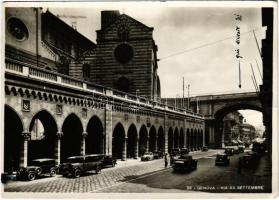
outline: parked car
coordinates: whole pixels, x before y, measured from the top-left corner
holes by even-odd
[[[208,147],[207,146],[203,146],[201,151],[205,151],[203,152],[208,151]]]
[[[227,154],[217,154],[216,157],[215,161],[215,165],[229,165],[230,161],[230,159],[229,159]]]
[[[189,154],[189,149],[187,148],[181,148],[179,151],[180,156],[182,154]]]
[[[242,159],[242,166],[247,167],[251,167],[256,165],[259,159],[259,157],[258,153],[254,152],[248,152],[246,155],[242,156],[241,161]]]
[[[239,145],[238,147],[239,153],[243,153],[245,148],[245,146],[243,145]]]
[[[233,153],[235,154],[239,154],[240,153],[239,148],[237,145],[235,145],[231,147],[235,150],[234,151]]]
[[[100,154],[90,154],[92,155],[76,156],[75,156],[67,158],[67,162],[62,164],[60,167],[60,172],[63,176],[68,177],[75,177],[75,178],[79,177],[86,172],[94,170],[96,172],[94,173],[99,173],[101,171],[103,164],[104,159],[104,155]]]
[[[44,175],[55,176],[57,172],[58,167],[56,165],[55,159],[46,158],[42,158],[40,159],[36,159],[31,161],[31,165],[26,167],[21,167],[17,172],[17,179],[22,180],[27,180],[31,181],[34,180],[39,177]]]
[[[230,156],[234,154],[234,149],[232,148],[225,148],[225,149],[224,153]]]
[[[117,159],[111,156],[104,156],[103,164],[103,168],[105,166],[111,165],[113,167],[117,164],[116,160]]]
[[[147,152],[141,157],[141,161],[149,161],[154,159],[154,156],[152,152]]]
[[[175,148],[171,150],[171,155],[174,156],[178,156],[180,152],[180,149],[179,148]]]
[[[173,164],[172,166],[174,171],[182,170],[186,170],[189,171],[197,168],[197,160],[192,158],[192,156],[184,154],[182,155],[181,155],[176,159],[174,159]]]
[[[163,158],[163,152],[161,151],[156,151],[152,153],[154,154],[153,155],[154,159],[158,159]]]

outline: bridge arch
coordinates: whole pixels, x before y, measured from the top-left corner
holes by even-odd
[[[55,119],[50,112],[44,109],[38,111],[31,119],[28,129],[31,134],[31,139],[28,143],[28,162],[29,162],[34,159],[43,158],[55,158],[55,153],[57,137],[58,127]]]
[[[114,128],[113,132],[112,145],[112,153],[113,157],[117,158],[118,159],[125,159],[125,130],[122,124],[119,122]]]
[[[101,121],[99,117],[95,115],[93,116],[92,116],[88,122],[86,130],[88,134],[86,137],[85,148],[86,146],[85,150],[86,154],[93,154],[104,153],[104,138],[105,140],[104,133],[104,129]]]
[[[61,161],[65,163],[66,158],[72,156],[80,155],[81,153],[81,142],[82,138],[83,126],[81,121],[77,115],[73,113],[70,113],[65,119],[62,126],[63,137],[61,139]]]
[[[24,125],[22,120],[20,116],[13,108],[8,105],[5,105],[4,110],[4,163],[4,171],[9,173],[11,174],[14,170],[18,170],[20,166],[20,159],[21,147],[23,140],[22,135],[21,135],[24,129]]]

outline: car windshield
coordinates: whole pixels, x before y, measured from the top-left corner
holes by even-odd
[[[84,159],[80,157],[76,158],[69,158],[66,160],[70,163],[79,163],[84,161]]]

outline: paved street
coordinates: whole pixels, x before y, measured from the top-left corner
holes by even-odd
[[[215,167],[214,162],[215,154],[221,150],[211,150],[207,152],[194,152],[192,157],[199,159],[198,164],[198,169],[190,173],[173,173],[171,168],[165,169],[163,159],[146,162],[142,162],[138,160],[119,161],[117,167],[104,169],[100,174],[89,173],[81,177],[76,179],[59,176],[52,178],[44,178],[30,182],[26,181],[11,181],[4,185],[4,192],[90,192],[106,193],[115,192],[130,192],[185,192],[196,190],[198,191],[219,192],[243,192],[243,190],[233,190],[225,189],[225,191],[220,189],[220,186],[236,185],[240,185],[244,186],[249,185],[261,185],[265,184],[265,178],[250,176],[254,172],[250,170],[242,170],[242,175],[237,174],[237,167],[238,155],[231,157],[231,165],[228,167]],[[254,190],[254,192],[263,192],[263,190]],[[209,186],[216,186],[214,188]]]

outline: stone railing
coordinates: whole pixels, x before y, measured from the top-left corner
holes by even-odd
[[[177,110],[176,108],[170,107],[159,102],[154,101],[130,94],[124,93],[120,91],[115,90],[91,83],[75,78],[68,76],[55,72],[41,68],[30,66],[25,66],[21,64],[15,63],[6,60],[6,72],[11,73],[18,74],[35,79],[47,81],[60,85],[75,88],[89,92],[102,94],[101,95],[105,97],[103,98],[112,97],[116,99],[139,106],[143,106],[147,108],[154,109],[160,111],[169,112],[174,114],[185,115],[199,118],[204,119],[202,115],[185,110]]]

